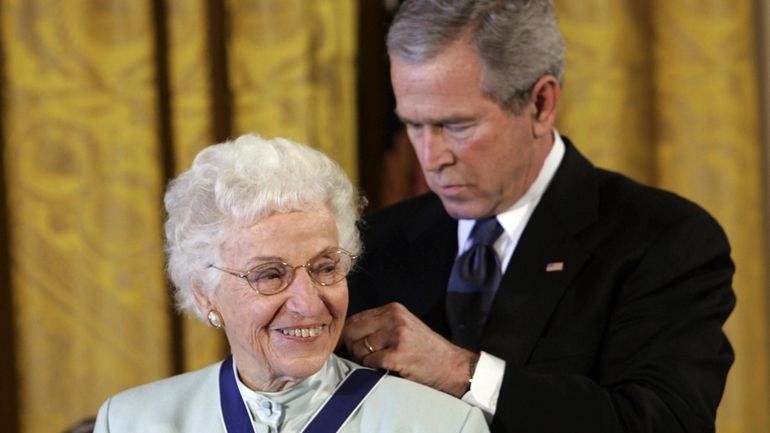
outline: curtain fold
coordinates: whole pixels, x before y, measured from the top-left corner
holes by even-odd
[[[654,183],[656,178],[654,146],[657,128],[652,120],[656,102],[653,92],[653,69],[648,15],[652,6],[647,2],[608,0],[560,1],[556,0],[557,14],[567,45],[567,67],[557,127],[580,145],[580,149],[590,155],[596,165],[620,169],[625,174],[643,183]]]
[[[215,95],[213,78],[220,76],[213,71],[223,71],[227,57],[220,52],[223,35],[214,36],[209,33],[216,21],[221,23],[223,10],[213,10],[212,2],[205,0],[178,1],[166,0],[164,4],[166,8],[161,15],[167,19],[168,42],[165,53],[161,52],[161,58],[168,59],[170,132],[167,138],[170,142],[164,145],[173,152],[173,175],[179,174],[190,166],[195,155],[206,145],[223,140],[230,134],[227,124],[229,112],[226,107],[227,94]],[[197,369],[221,359],[227,352],[226,342],[221,333],[188,316],[178,317],[177,338],[181,338],[181,345],[177,367],[185,371]]]

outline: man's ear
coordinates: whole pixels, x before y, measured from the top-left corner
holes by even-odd
[[[532,114],[533,118],[533,133],[535,137],[540,137],[546,135],[550,135],[555,123],[558,104],[560,97],[560,82],[554,76],[548,75],[540,77],[533,87],[530,96],[534,109]]]

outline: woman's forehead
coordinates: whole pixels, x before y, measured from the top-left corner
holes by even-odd
[[[331,214],[326,207],[319,207],[308,210],[283,213],[276,213],[261,219],[249,227],[242,227],[235,225],[229,225],[220,248],[220,253],[223,258],[234,255],[238,256],[241,263],[267,258],[295,259],[301,258],[306,260],[328,248],[338,246],[339,238],[335,221]]]

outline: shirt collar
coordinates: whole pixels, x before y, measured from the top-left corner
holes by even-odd
[[[562,160],[565,153],[565,143],[558,132],[555,128],[553,131],[554,140],[553,145],[546,158],[540,171],[535,180],[524,195],[508,209],[498,214],[497,218],[508,236],[512,235],[519,221],[529,215],[528,209],[531,209],[541,198],[555,174]],[[458,239],[459,251],[463,251],[463,246],[468,238],[471,230],[475,223],[475,220],[461,219],[458,222]]]

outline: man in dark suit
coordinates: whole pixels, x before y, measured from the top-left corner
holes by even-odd
[[[734,269],[726,236],[716,221],[698,206],[673,194],[641,185],[621,175],[594,167],[554,126],[563,71],[564,47],[549,0],[407,0],[398,11],[387,37],[397,114],[404,123],[432,192],[369,215],[363,223],[364,253],[355,272],[349,276],[351,314],[342,337],[350,354],[367,366],[387,368],[408,378],[465,399],[486,411],[493,432],[712,432],[726,377],[735,356],[721,328],[736,303],[731,286]],[[476,228],[489,223],[500,226],[487,244],[495,252],[475,261],[497,273],[500,282],[478,284],[479,292],[458,290],[459,270],[476,246]],[[458,292],[492,300],[488,306],[477,297],[456,303]]]

